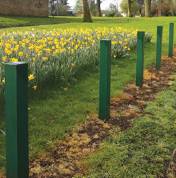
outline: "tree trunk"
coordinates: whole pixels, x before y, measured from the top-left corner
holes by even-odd
[[[175,1],[173,0],[171,0],[170,5],[171,13],[173,17],[174,15],[174,11]]]
[[[57,0],[57,6],[56,4],[57,10],[56,8],[57,17],[59,14],[59,10],[58,12],[59,8],[59,0]]]
[[[146,17],[150,17],[151,15],[151,0],[146,0],[144,1],[145,5],[145,15]]]
[[[83,13],[84,13],[83,17],[83,21],[86,22],[92,22],[92,18],[91,17],[89,5],[87,0],[83,0]]]
[[[131,0],[128,0],[128,17],[132,17],[131,2]]]
[[[162,14],[162,4],[161,0],[158,0],[158,16],[161,16]]]
[[[98,16],[101,17],[102,16],[101,9],[101,0],[97,0],[97,6]]]

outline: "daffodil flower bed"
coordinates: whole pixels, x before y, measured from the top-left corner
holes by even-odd
[[[95,28],[97,29],[87,28],[81,29],[75,28],[62,30],[64,29],[57,30],[55,29],[51,31],[42,30],[38,31],[33,29],[31,31],[21,32],[6,32],[0,34],[0,62],[4,63],[8,62],[27,61],[29,64],[29,74],[30,86],[35,90],[43,83],[50,81],[54,82],[62,81],[66,82],[71,79],[80,68],[86,66],[91,65],[95,65],[98,63],[99,49],[99,43],[100,39],[108,39],[112,40],[112,57],[115,59],[121,58],[129,55],[131,50],[135,49],[136,45],[136,37],[137,31],[130,31],[125,29],[119,28]],[[4,77],[3,66],[1,63],[0,68],[0,85],[3,86],[5,81],[4,82]],[[151,34],[146,32],[145,38],[145,42],[150,42],[151,38]]]

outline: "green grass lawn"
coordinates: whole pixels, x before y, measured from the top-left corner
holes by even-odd
[[[114,133],[112,137],[102,144],[101,149],[93,154],[88,160],[87,163],[90,169],[88,173],[87,172],[88,177],[95,178],[105,177],[112,178],[137,178],[150,177],[152,178],[161,176],[165,174],[167,170],[166,166],[171,160],[173,151],[176,145],[176,138],[175,140],[176,132],[176,100],[175,102],[176,94],[176,80],[175,84],[168,90],[160,92],[157,96],[156,100],[152,102],[148,103],[148,105],[144,112],[145,115],[133,121],[132,128],[130,128],[126,131],[119,133]]]
[[[82,21],[82,17],[69,17],[65,16],[61,17],[50,17],[46,18],[34,17],[17,17],[4,16],[0,17],[0,28],[18,27],[31,26],[49,25],[56,24],[66,24],[70,25],[70,22],[72,27],[73,23],[81,23]],[[117,18],[111,19],[113,18],[100,18],[96,17],[95,19],[94,17],[94,22],[105,23],[113,23],[109,20],[117,20]],[[130,21],[130,19],[126,18],[123,19],[119,18],[118,19],[119,23],[122,23]]]
[[[88,113],[97,112],[98,106],[98,79],[99,75],[98,71],[98,67],[94,66],[95,67],[88,68],[83,71],[79,71],[81,75],[77,76],[77,81],[68,86],[66,90],[59,86],[48,89],[44,89],[42,93],[33,95],[30,99],[29,106],[30,107],[29,114],[29,124],[30,146],[30,155],[33,157],[52,147],[56,140],[63,138],[70,130],[86,120]],[[10,24],[18,24],[17,21],[22,24],[27,25],[31,23],[33,25],[39,25],[41,26],[23,27],[0,29],[3,31],[30,30],[31,28],[38,29],[43,29],[50,30],[60,28],[65,28],[76,27],[74,28],[87,27],[121,27],[131,29],[145,30],[152,33],[153,35],[152,43],[145,46],[145,64],[146,66],[154,62],[155,58],[156,25],[164,25],[163,53],[166,54],[167,50],[168,34],[168,26],[169,22],[176,22],[176,18],[171,17],[165,18],[137,18],[133,19],[125,18],[98,18],[94,19],[94,23],[81,23],[81,18],[65,18],[61,17],[56,19],[46,18],[48,19],[43,18],[39,20],[36,18],[7,18],[7,22]],[[130,80],[134,80],[135,72],[135,66],[136,58],[134,53],[131,57],[124,59],[120,59],[117,61],[113,61],[112,70],[112,96],[118,95]],[[0,132],[0,167],[4,167],[4,135]],[[0,129],[4,130],[4,122],[0,122]],[[3,120],[2,114],[1,113],[0,120]],[[2,18],[0,18],[5,20],[6,16]],[[51,25],[44,25],[49,24]]]
[[[3,16],[5,17],[0,17],[0,28],[14,27],[25,26],[34,26],[43,25],[56,24],[67,23],[80,22],[81,19],[78,17],[79,18],[67,17],[51,17],[45,18],[33,17],[35,18],[29,17],[15,17]]]

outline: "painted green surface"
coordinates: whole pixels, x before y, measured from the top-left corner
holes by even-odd
[[[144,40],[145,32],[138,32],[137,35],[137,54],[136,69],[136,86],[141,87],[142,87],[143,83],[144,67]]]
[[[168,56],[171,57],[173,56],[173,52],[174,38],[174,23],[170,23],[169,28],[169,45]]]
[[[28,178],[28,142],[28,110],[27,103],[28,81],[28,68],[27,70],[28,65],[25,63],[18,64],[5,64],[5,78],[6,82],[5,91],[5,103],[6,103],[5,107],[6,113],[5,111],[6,120],[5,118],[6,124],[6,151],[7,165],[6,170],[7,168],[7,175],[6,173],[7,178]]]
[[[109,40],[101,40],[100,43],[100,75],[99,92],[99,118],[103,120],[105,120],[109,119],[110,115],[110,92],[111,68],[111,41]]]
[[[161,65],[161,61],[162,51],[162,42],[163,30],[163,26],[158,26],[157,29],[157,35],[156,50],[156,69],[159,70]]]

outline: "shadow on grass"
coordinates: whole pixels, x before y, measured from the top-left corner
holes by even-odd
[[[5,16],[1,16],[0,19],[0,28],[17,27],[30,26],[47,25],[56,24],[73,23],[77,23],[82,22],[82,19],[79,17],[42,17],[44,18],[36,17],[15,17]]]
[[[82,21],[82,17],[75,17],[69,16],[71,17],[66,16],[52,17],[21,17],[1,16],[0,19],[0,28],[18,27],[29,26],[33,26],[58,24],[77,23],[81,23]],[[94,17],[93,20],[94,23],[101,23],[110,24],[114,22],[115,23],[129,23],[141,20],[143,19],[137,18],[121,18],[103,17]]]

